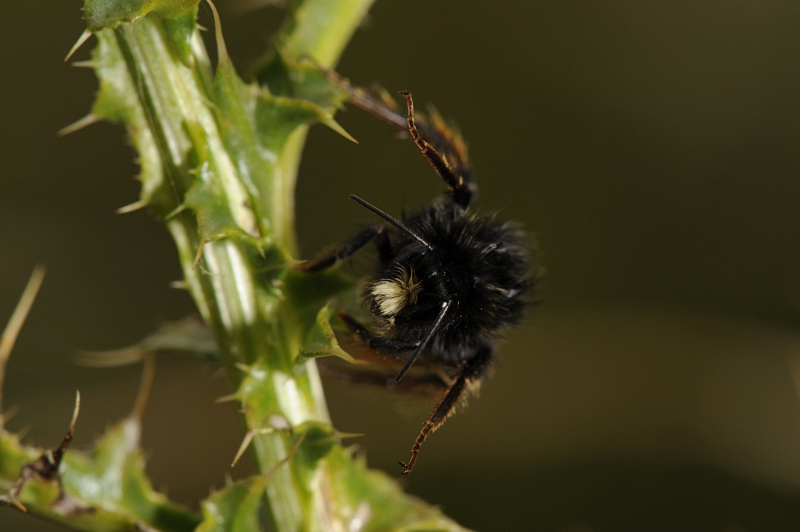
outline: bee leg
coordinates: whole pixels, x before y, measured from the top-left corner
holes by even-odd
[[[415,119],[413,102],[410,93],[403,91],[399,92],[407,99],[408,115],[404,117],[396,104],[385,90],[369,91],[351,84],[349,80],[316,62],[312,57],[306,56],[327,79],[347,94],[352,104],[390,125],[400,132],[408,132],[423,155],[448,186],[451,198],[460,206],[466,208],[477,196],[477,187],[467,152],[466,146],[458,131],[454,132],[438,114],[425,118]]]
[[[337,86],[348,95],[351,103],[357,107],[369,113],[400,131],[406,131],[406,120],[396,105],[384,90],[378,96],[369,91],[351,84],[349,80],[341,76],[334,71],[324,67],[309,57],[314,62],[317,69],[325,75],[328,80]]]
[[[418,129],[415,117],[413,100],[411,94],[405,91],[400,91],[407,103],[408,113],[406,121],[408,130],[419,151],[448,187],[451,198],[458,205],[465,208],[471,204],[477,193],[477,187],[467,158],[465,146],[458,135],[454,135],[441,119],[432,125],[422,121]]]
[[[458,133],[453,131],[438,115],[427,118],[415,119],[412,97],[408,92],[400,91],[407,101],[408,116],[404,117],[391,97],[384,91],[371,92],[351,84],[349,80],[315,62],[315,67],[337,86],[348,95],[351,103],[392,126],[400,132],[408,132],[423,155],[448,186],[452,199],[463,208],[471,204],[477,194],[477,187],[465,144]]]
[[[355,235],[338,250],[318,257],[310,261],[304,262],[293,266],[292,270],[313,273],[325,270],[335,265],[340,261],[352,256],[368,243],[369,241],[385,232],[384,226],[376,225],[365,229]]]
[[[479,383],[484,376],[493,359],[492,347],[484,346],[469,360],[463,366],[456,377],[452,381],[441,399],[432,412],[416,439],[411,450],[411,457],[407,463],[399,462],[403,469],[402,474],[407,475],[412,471],[417,460],[420,448],[430,434],[439,428],[449,416],[453,414],[464,392]]]
[[[396,359],[401,360],[406,357],[399,357],[398,354],[412,352],[419,347],[420,341],[409,341],[400,339],[388,338],[377,338],[372,335],[367,328],[346,311],[340,310],[338,316],[351,332],[358,336],[367,346],[377,354],[389,356]]]

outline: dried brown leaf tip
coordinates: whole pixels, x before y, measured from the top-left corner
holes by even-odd
[[[80,409],[80,392],[77,392],[75,406],[72,419],[68,429],[60,444],[55,448],[44,452],[35,460],[25,463],[20,470],[20,475],[6,494],[0,496],[0,505],[7,505],[15,507],[24,512],[28,511],[19,499],[19,495],[27,481],[36,481],[55,482],[60,490],[53,509],[67,513],[75,513],[88,511],[84,508],[80,509],[70,502],[64,492],[59,471],[61,462],[74,437],[76,424]]]

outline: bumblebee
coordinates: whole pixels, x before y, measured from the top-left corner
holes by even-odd
[[[349,197],[385,222],[366,227],[332,252],[296,266],[298,270],[311,273],[327,269],[352,256],[373,240],[376,246],[378,258],[371,279],[363,288],[362,301],[374,316],[370,329],[344,311],[338,312],[341,320],[354,336],[365,345],[372,358],[389,367],[402,365],[393,379],[353,376],[349,380],[396,386],[417,361],[434,372],[422,377],[407,376],[406,383],[410,389],[416,384],[443,389],[441,398],[424,424],[412,447],[410,460],[400,463],[403,474],[409,474],[415,466],[421,445],[453,413],[460,402],[477,389],[495,360],[495,344],[502,329],[519,322],[530,303],[536,278],[528,236],[514,223],[501,221],[494,215],[477,214],[470,209],[477,193],[475,178],[463,139],[436,113],[429,118],[416,114],[411,93],[401,92],[407,107],[406,116],[386,93],[375,94],[354,86],[333,72],[322,69],[326,76],[348,94],[351,103],[388,123],[411,138],[422,155],[447,186],[446,192],[427,207],[397,219],[355,195]]]

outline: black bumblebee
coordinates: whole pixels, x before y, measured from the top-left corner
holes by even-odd
[[[421,444],[440,426],[467,394],[478,387],[494,360],[494,346],[501,329],[520,321],[531,300],[535,278],[527,235],[514,224],[500,221],[493,215],[482,215],[469,211],[478,191],[463,139],[435,113],[429,118],[416,116],[411,94],[403,91],[408,113],[405,117],[387,94],[376,95],[356,87],[334,73],[323,69],[328,78],[348,94],[352,103],[409,135],[423,155],[448,187],[447,192],[430,206],[398,220],[355,195],[350,198],[385,220],[388,225],[375,225],[364,229],[337,250],[295,267],[304,272],[321,271],[354,254],[373,239],[376,243],[379,257],[372,279],[363,289],[362,300],[374,316],[372,331],[343,311],[338,313],[343,323],[367,346],[372,358],[401,368],[389,385],[398,384],[417,359],[439,373],[415,379],[429,388],[432,382],[446,390],[415,440],[408,463],[401,462],[404,474],[410,473],[415,465]],[[351,377],[349,380],[387,384],[386,378]]]

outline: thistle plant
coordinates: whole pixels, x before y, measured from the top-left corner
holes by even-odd
[[[169,340],[213,357],[225,370],[247,429],[241,451],[253,450],[257,472],[252,478],[232,484],[202,501],[200,514],[173,503],[150,487],[139,446],[140,424],[153,366],[146,364],[141,393],[130,417],[110,429],[87,453],[68,449],[75,430],[79,430],[79,406],[62,442],[49,451],[23,445],[16,434],[0,431],[0,500],[6,504],[81,531],[216,531],[463,530],[433,507],[402,493],[392,478],[370,469],[345,446],[329,418],[314,358],[325,356],[348,357],[337,343],[331,327],[328,301],[335,295],[355,291],[352,280],[336,271],[315,275],[295,274],[294,185],[308,125],[320,122],[349,138],[333,118],[344,97],[306,57],[332,68],[373,0],[295,0],[271,50],[247,83],[238,76],[226,50],[221,23],[213,4],[218,62],[213,69],[197,27],[198,0],[85,0],[84,15],[88,28],[78,45],[93,35],[98,40],[91,62],[101,86],[90,115],[75,127],[103,119],[124,124],[139,154],[141,197],[122,211],[145,207],[162,220],[176,243],[185,283],[214,339],[209,348],[201,330],[183,326],[154,336],[140,347],[149,354]],[[4,364],[42,274],[37,272],[0,344],[0,369]]]

